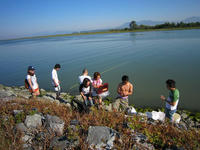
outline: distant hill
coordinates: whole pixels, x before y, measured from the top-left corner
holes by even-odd
[[[141,21],[136,21],[137,25],[146,25],[153,26],[158,24],[162,24],[167,21],[157,21],[147,20],[143,20]],[[129,28],[129,26],[130,22],[128,22],[123,24],[120,26],[116,28],[118,29]]]
[[[182,22],[187,23],[196,22],[200,22],[200,17],[197,17],[193,16],[195,17],[190,17],[183,20],[182,21]]]
[[[135,22],[139,25],[145,25],[154,26],[160,24],[162,24],[166,22],[172,22],[170,21],[160,21],[146,20],[140,20],[142,21],[137,21]],[[190,17],[180,21],[183,21],[181,22],[187,23],[196,22],[200,22],[200,17],[196,16],[197,17],[193,16],[195,17]],[[120,26],[116,27],[116,29],[130,28],[129,27],[130,22],[127,22],[125,23]],[[172,21],[175,22],[179,22],[177,21]]]

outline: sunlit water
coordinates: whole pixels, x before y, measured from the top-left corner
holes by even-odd
[[[51,83],[51,70],[56,63],[60,63],[62,68],[58,73],[62,84],[62,90],[74,94],[78,94],[78,88],[76,85],[78,82],[78,77],[81,73],[83,68],[87,68],[91,77],[95,71],[102,73],[102,80],[109,83],[110,92],[112,97],[116,97],[116,89],[119,82],[121,82],[121,76],[125,74],[129,76],[134,86],[134,94],[129,99],[130,103],[134,104],[137,106],[164,106],[159,98],[161,94],[168,95],[168,92],[165,86],[165,81],[170,78],[174,79],[177,83],[177,87],[180,91],[180,107],[200,111],[199,92],[200,94],[200,83],[199,79],[200,75],[200,30],[182,30],[180,31],[166,31],[144,32],[131,33],[109,34],[87,35],[49,38],[41,39],[34,39],[7,41],[0,41],[0,83],[11,86],[14,85],[24,85],[24,78],[25,78],[28,65],[33,65],[36,69],[36,73],[40,87],[49,90],[53,90]]]

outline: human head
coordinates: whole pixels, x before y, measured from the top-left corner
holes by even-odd
[[[35,68],[32,66],[28,66],[28,71],[27,69],[28,74],[33,75],[34,75],[35,71]]]
[[[56,64],[54,67],[54,69],[58,70],[62,67],[61,66],[60,64]]]
[[[86,77],[83,81],[83,83],[84,87],[88,87],[90,84],[90,80],[87,78]]]
[[[82,74],[87,75],[88,75],[88,71],[85,67],[85,69],[83,69]]]
[[[175,85],[176,83],[174,80],[170,79],[169,78],[166,82],[167,87],[169,90],[176,87]]]
[[[101,76],[99,72],[95,72],[93,76],[95,80],[97,80],[101,78]]]
[[[123,83],[127,83],[129,81],[129,77],[127,75],[123,75],[122,77],[122,81]]]

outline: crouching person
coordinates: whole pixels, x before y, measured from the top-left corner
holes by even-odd
[[[171,123],[173,120],[173,116],[174,114],[177,110],[177,108],[179,100],[179,90],[177,89],[176,88],[175,84],[177,83],[173,80],[170,79],[166,81],[166,86],[169,91],[169,95],[168,98],[164,98],[166,97],[162,95],[161,96],[160,98],[164,101],[166,102],[165,115],[170,121]]]
[[[27,76],[26,78],[28,83],[30,93],[32,94],[32,98],[36,99],[35,98],[39,95],[40,95],[39,86],[37,82],[37,79],[35,73],[35,68],[32,66],[30,66],[28,67]]]
[[[86,78],[84,79],[82,84],[80,84],[79,91],[83,99],[86,106],[93,106],[93,101],[91,95],[91,83],[90,79]]]

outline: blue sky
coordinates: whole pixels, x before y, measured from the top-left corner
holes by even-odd
[[[75,31],[88,30],[108,28],[113,28],[121,25],[132,20],[141,21],[139,20],[172,21],[177,21],[182,20],[188,17],[195,16],[200,16],[200,0],[0,0],[0,38],[10,38],[28,36],[40,34],[45,33],[52,33],[58,31]]]

